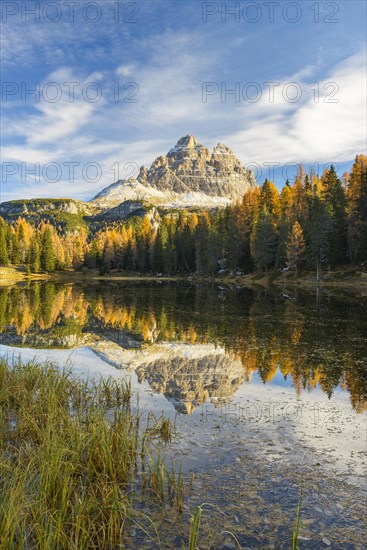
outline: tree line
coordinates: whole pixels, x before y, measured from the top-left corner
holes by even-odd
[[[67,269],[99,268],[102,273],[117,270],[160,273],[169,275],[194,272],[211,275],[226,269],[238,272],[248,273],[258,269],[266,272],[272,269],[289,268],[297,274],[303,268],[314,269],[319,277],[323,267],[333,268],[350,263],[357,264],[367,260],[367,156],[357,155],[351,171],[339,178],[333,166],[323,172],[321,177],[308,173],[300,166],[293,185],[288,180],[280,193],[271,181],[266,180],[261,187],[246,192],[242,200],[224,209],[196,212],[183,211],[160,214],[153,209],[143,217],[108,224],[93,232],[82,229],[77,232],[65,233],[59,228],[43,221],[36,228],[21,217],[12,225],[0,218],[0,265],[25,264],[31,272]]]

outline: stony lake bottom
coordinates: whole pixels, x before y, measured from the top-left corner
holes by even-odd
[[[98,377],[128,378],[131,382],[134,402],[142,415],[167,416],[174,427],[172,439],[162,449],[164,456],[180,465],[185,483],[184,507],[180,516],[142,502],[141,507],[152,515],[159,526],[163,548],[181,548],[181,533],[195,506],[205,503],[201,527],[201,548],[291,548],[301,489],[302,497],[299,542],[301,549],[332,548],[343,550],[365,548],[366,530],[364,506],[366,494],[365,468],[366,464],[367,341],[367,299],[360,294],[336,290],[252,289],[219,285],[154,282],[86,282],[80,283],[37,282],[0,289],[1,353],[10,363],[20,357],[24,361],[49,362],[71,369],[76,376],[90,379]],[[130,529],[124,548],[158,548],[140,529]]]

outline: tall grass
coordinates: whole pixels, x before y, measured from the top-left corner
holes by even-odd
[[[292,550],[299,550],[298,537],[300,524],[301,510],[303,494],[303,477],[301,483],[300,496],[297,510],[296,525],[292,535]]]
[[[97,382],[87,382],[73,378],[70,372],[48,365],[14,363],[11,367],[0,358],[0,550],[27,549],[53,550],[66,548],[72,550],[121,548],[134,537],[132,530],[139,530],[150,548],[161,548],[159,526],[143,512],[142,503],[149,499],[149,510],[161,509],[161,518],[171,516],[168,522],[178,528],[184,507],[184,486],[181,470],[163,456],[162,448],[172,437],[174,426],[164,417],[157,418],[150,414],[145,424],[136,406],[132,407],[132,390],[128,380],[101,379]],[[202,525],[203,512],[211,504],[200,504],[191,517],[187,535],[181,539],[183,549],[198,550],[199,538],[207,538]],[[302,486],[291,549],[297,550],[302,498]],[[221,533],[230,536],[238,549],[241,545],[233,533],[227,530]],[[208,547],[208,539],[201,543]]]
[[[131,388],[128,382],[109,379],[89,384],[71,377],[69,372],[50,366],[17,363],[9,367],[5,361],[0,360],[0,545],[1,549],[28,548],[57,549],[55,548],[119,548],[135,514],[133,492],[137,488],[138,473],[143,469],[146,483],[156,491],[162,501],[168,494],[171,506],[176,506],[182,498],[182,484],[179,478],[177,483],[173,467],[169,470],[159,457],[159,465],[153,468],[150,458],[152,451],[145,450],[152,438],[148,429],[141,435],[139,412],[131,410]],[[160,425],[153,431],[155,436],[165,441],[169,440],[169,424],[160,418]]]
[[[197,546],[199,538],[199,532],[201,521],[203,510],[205,504],[203,504],[199,506],[198,505],[191,517],[189,537],[188,546],[188,550],[197,550],[198,548]]]

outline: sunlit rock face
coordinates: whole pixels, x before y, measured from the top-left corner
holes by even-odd
[[[253,173],[245,168],[234,154],[232,150],[219,142],[212,152],[198,141],[193,135],[187,135],[178,140],[177,144],[164,156],[160,156],[155,159],[149,169],[142,167],[136,179],[121,180],[104,189],[91,202],[103,208],[112,208],[125,201],[138,200],[168,208],[198,206],[216,207],[225,206],[231,202],[242,198],[245,192],[257,186]]]

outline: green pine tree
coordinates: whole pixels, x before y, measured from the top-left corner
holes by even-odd
[[[163,272],[164,267],[163,258],[163,243],[161,229],[159,229],[157,233],[156,239],[154,244],[153,253],[152,263],[153,265],[153,270],[155,273],[159,273]]]
[[[29,252],[28,259],[28,263],[32,272],[37,272],[40,270],[41,266],[41,258],[40,247],[39,242],[37,236],[33,236],[31,239]]]
[[[316,264],[317,281],[321,278],[322,265],[329,263],[329,237],[331,225],[331,219],[325,203],[319,196],[314,195],[311,202],[310,214],[310,218],[307,225],[308,231],[308,250],[309,260]]]
[[[345,263],[347,259],[347,223],[346,198],[345,191],[340,180],[337,176],[334,166],[332,166],[326,173],[323,178],[323,188],[322,195],[330,218],[330,222],[328,238],[329,254],[329,263],[334,266]]]
[[[302,229],[299,222],[295,221],[290,231],[289,232],[286,244],[286,249],[287,263],[288,267],[295,270],[295,274],[297,279],[299,265],[303,258],[305,250],[305,243]]]
[[[12,264],[18,264],[20,263],[20,259],[19,246],[17,234],[12,229],[9,236],[9,240],[8,247],[10,260]]]
[[[251,252],[257,267],[267,272],[268,268],[274,266],[276,256],[277,244],[277,235],[273,224],[268,213],[264,210],[258,221],[254,224],[251,237]]]
[[[0,265],[6,266],[9,262],[8,246],[7,237],[7,227],[5,223],[0,218]]]
[[[348,200],[348,250],[350,261],[355,262],[366,261],[367,257],[367,157],[364,155],[357,155],[353,165],[348,184],[347,192]]]
[[[51,272],[55,271],[56,261],[55,254],[53,246],[52,238],[50,229],[46,228],[42,236],[41,247],[40,261],[42,270],[47,272]]]

